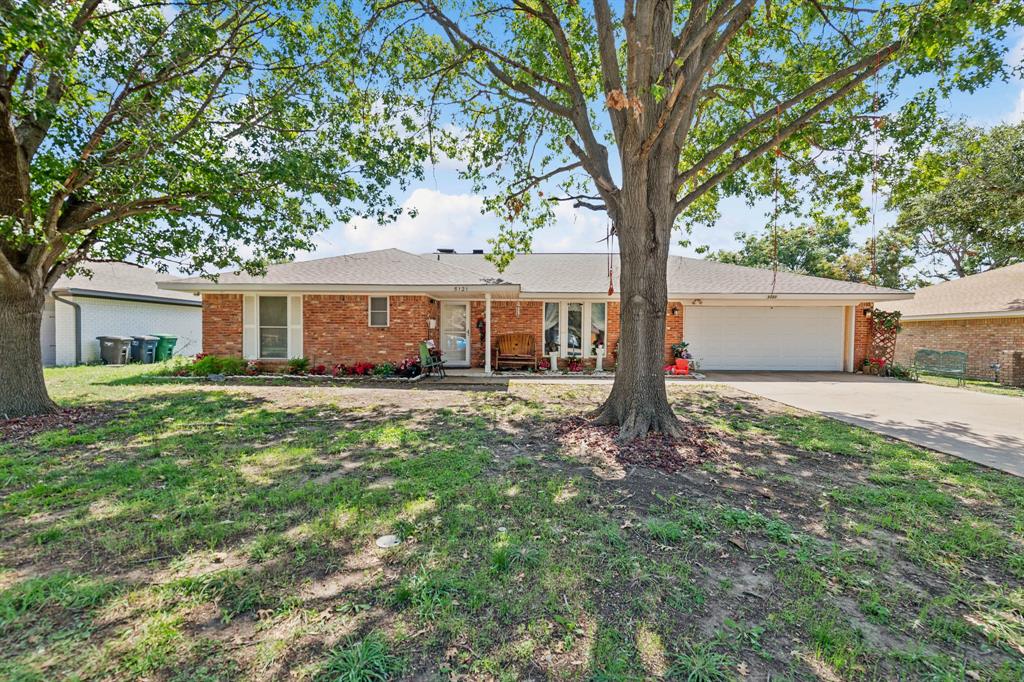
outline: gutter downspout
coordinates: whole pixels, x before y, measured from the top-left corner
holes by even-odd
[[[82,335],[81,312],[80,304],[70,300],[66,299],[55,293],[50,293],[54,299],[70,306],[74,309],[75,323],[75,365],[81,365],[81,347]]]

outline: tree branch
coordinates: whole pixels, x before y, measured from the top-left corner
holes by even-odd
[[[848,94],[881,68],[887,62],[880,62],[858,74],[838,89],[820,101],[783,128],[771,138],[743,155],[737,156],[724,168],[681,198],[675,205],[675,213],[678,214],[731,174],[769,151],[801,129],[810,119]],[[892,44],[898,48],[898,43]]]
[[[811,96],[866,68],[874,66],[856,82],[861,82],[868,76],[872,75],[885,65],[901,46],[901,42],[897,41],[843,69],[820,79],[803,91],[780,103],[774,108],[765,111],[755,116],[746,124],[736,131],[720,144],[705,154],[703,158],[679,176],[676,182],[677,190],[756,129],[802,102]]]

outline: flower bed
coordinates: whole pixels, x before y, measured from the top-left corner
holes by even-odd
[[[199,354],[188,364],[179,363],[169,369],[167,373],[176,378],[255,379],[305,379],[337,381],[360,380],[395,381],[411,381],[423,377],[419,360],[408,358],[397,363],[387,362],[378,363],[360,362],[351,365],[339,364],[329,368],[323,364],[314,365],[306,358],[293,358],[285,364],[269,363],[232,357]]]

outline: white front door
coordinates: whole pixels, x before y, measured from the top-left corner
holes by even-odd
[[[444,361],[450,366],[459,366],[468,367],[470,363],[469,303],[463,302],[441,302],[440,347]]]
[[[689,344],[689,349],[701,369],[742,370],[810,370],[841,371],[843,367],[844,329],[844,308],[839,306],[776,307],[732,306],[688,306],[685,310],[685,337]]]

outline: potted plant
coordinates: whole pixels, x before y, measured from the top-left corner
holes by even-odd
[[[688,350],[689,343],[685,341],[681,341],[670,346],[675,360],[675,366],[679,371],[675,373],[686,374],[689,372],[689,363],[692,356]]]

